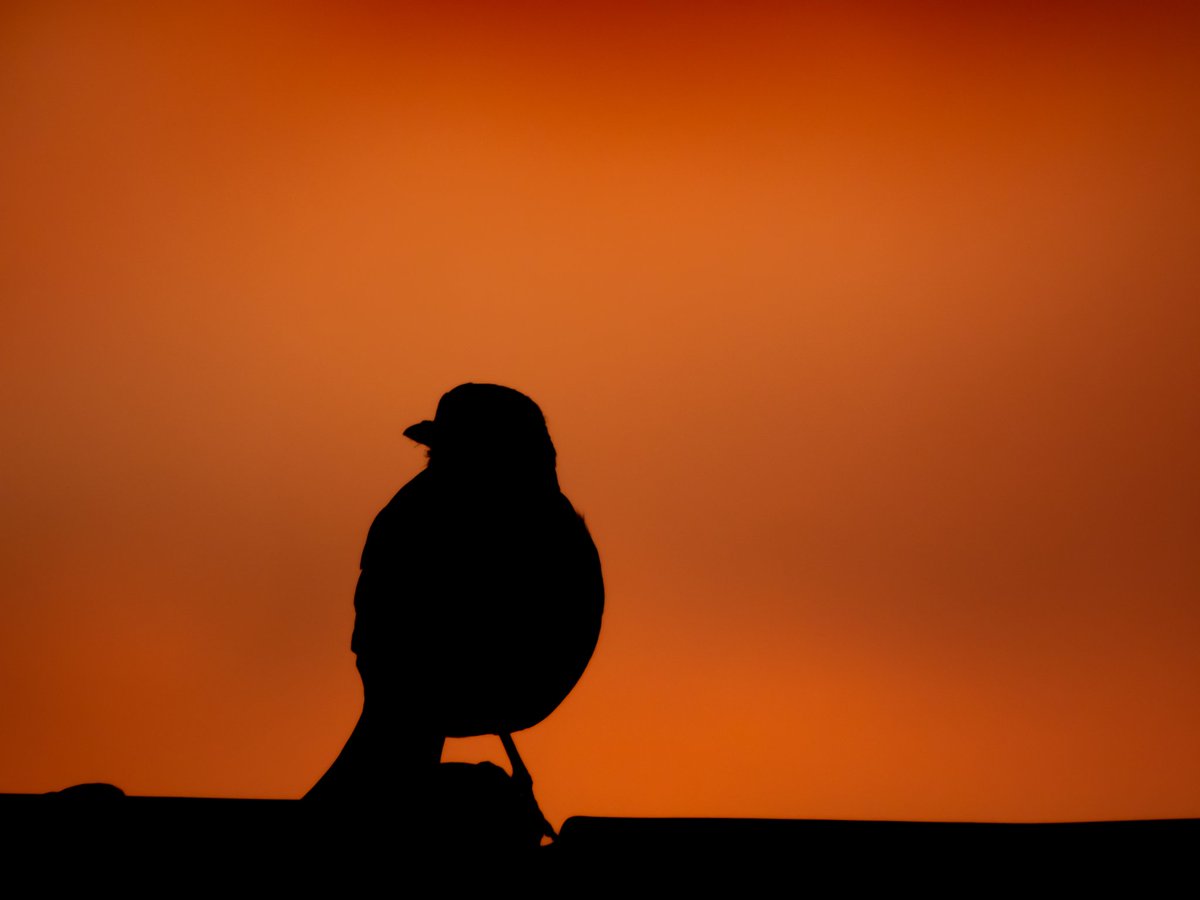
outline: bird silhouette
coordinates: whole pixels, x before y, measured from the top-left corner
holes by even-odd
[[[411,426],[404,435],[429,447],[427,467],[403,487],[376,517],[367,536],[354,600],[356,615],[351,645],[364,688],[363,712],[343,751],[307,797],[370,798],[408,791],[439,762],[445,737],[501,734],[511,757],[516,757],[508,734],[538,724],[560,704],[582,675],[598,641],[605,595],[598,552],[584,522],[558,485],[555,450],[539,406],[524,394],[500,385],[467,383],[442,395],[434,419]]]

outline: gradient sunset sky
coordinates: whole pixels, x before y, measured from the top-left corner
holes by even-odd
[[[350,2],[148,3],[6,2],[0,12],[0,285],[3,307],[0,443],[0,792],[34,792],[105,780],[137,794],[299,797],[335,757],[358,715],[361,690],[349,644],[358,556],[372,517],[425,460],[401,433],[458,382],[488,380],[521,389],[542,404],[559,452],[559,478],[599,544],[609,594],[603,634],[590,670],[556,714],[517,738],[552,823],[573,814],[1023,820],[1200,816],[1200,7],[1162,3]],[[495,738],[448,743],[447,759],[503,759]]]

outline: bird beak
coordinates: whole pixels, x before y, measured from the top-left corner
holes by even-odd
[[[432,448],[435,432],[435,424],[433,421],[425,420],[410,426],[403,432],[404,436],[418,443]]]

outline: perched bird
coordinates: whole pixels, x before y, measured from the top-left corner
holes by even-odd
[[[375,518],[365,544],[355,599],[356,620],[351,644],[365,689],[362,717],[337,760],[308,797],[358,797],[409,789],[414,777],[438,763],[445,738],[489,734],[507,735],[539,723],[559,705],[581,676],[598,641],[604,597],[599,556],[586,525],[558,486],[555,450],[539,407],[525,394],[500,385],[466,383],[442,396],[434,419],[411,426],[404,435],[429,447],[427,467],[403,487]]]

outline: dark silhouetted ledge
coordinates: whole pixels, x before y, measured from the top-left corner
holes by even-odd
[[[1173,873],[1193,877],[1200,840],[1200,819],[1030,824],[879,821],[668,818],[600,818],[579,816],[564,822],[558,842],[511,860],[550,886],[582,876],[607,884],[624,877],[667,879],[673,884],[702,882],[713,874],[798,877],[810,888],[930,884],[976,886],[993,882],[1072,886],[1145,876],[1153,883]],[[304,801],[128,796],[97,786],[52,794],[0,794],[7,858],[85,874],[100,866],[128,866],[175,880],[188,875],[215,882],[232,875],[268,885],[334,884],[347,877],[417,866],[444,867],[488,858],[488,845],[455,843],[455,822],[411,819],[404,809],[380,809],[371,817],[349,817],[338,808]]]

